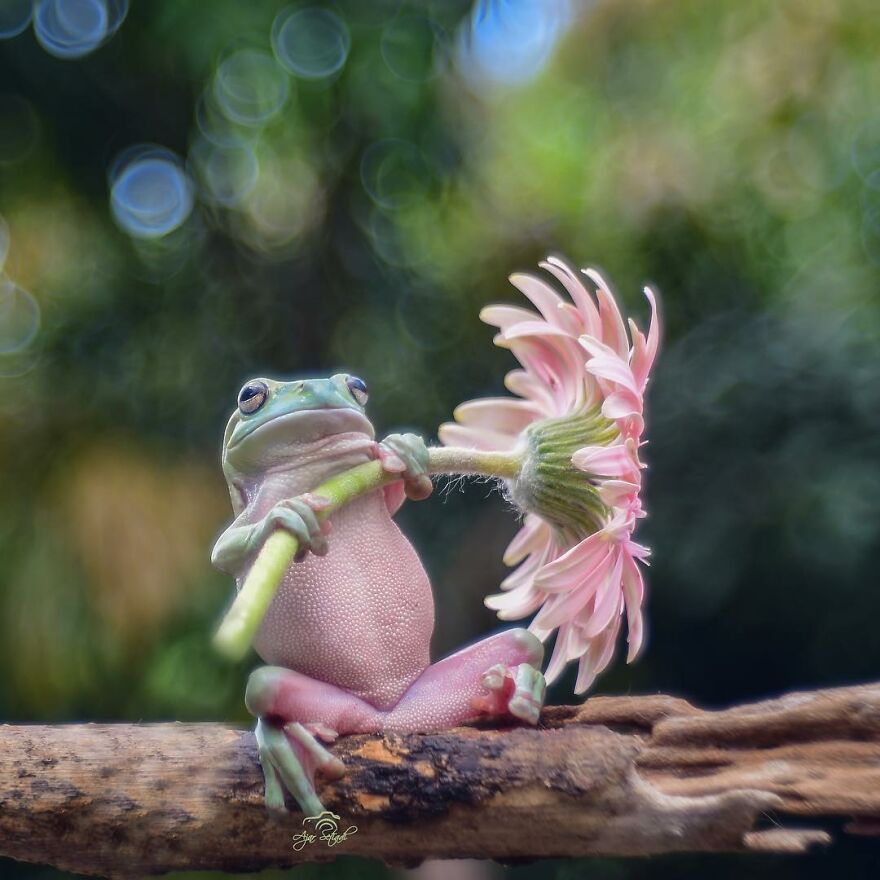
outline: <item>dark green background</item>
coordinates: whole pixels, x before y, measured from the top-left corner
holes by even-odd
[[[232,670],[212,655],[207,642],[232,586],[207,563],[212,540],[231,516],[217,461],[222,430],[240,384],[251,375],[324,375],[342,368],[366,378],[379,433],[406,427],[430,437],[463,399],[499,392],[511,360],[476,317],[482,304],[520,297],[504,280],[552,251],[605,270],[632,316],[645,323],[644,281],[660,291],[666,333],[649,398],[647,505],[651,515],[638,534],[651,548],[648,650],[632,669],[619,664],[599,681],[598,693],[676,693],[711,707],[794,689],[871,680],[880,667],[876,565],[880,527],[880,364],[877,345],[880,310],[880,19],[872,2],[580,2],[548,63],[530,67],[524,48],[521,81],[510,86],[468,75],[460,35],[489,16],[516,17],[531,3],[338,3],[332,7],[351,32],[351,52],[340,75],[314,84],[291,77],[289,104],[254,136],[262,186],[289,227],[280,237],[254,235],[254,205],[220,210],[199,199],[185,226],[158,242],[137,242],[113,224],[107,177],[115,155],[132,144],[157,143],[185,157],[199,136],[194,109],[227,52],[244,46],[266,49],[279,3],[136,1],[116,37],[83,61],[55,60],[27,33],[0,43],[0,211],[11,231],[6,273],[40,304],[41,327],[27,349],[0,357],[0,714],[9,721],[225,719],[246,723],[242,688],[253,659]],[[406,508],[399,516],[432,573],[438,610],[437,655],[498,626],[481,602],[504,575],[500,554],[517,525],[502,500],[473,485]],[[713,857],[541,864],[509,870],[515,877],[875,877],[880,866],[877,845],[839,837],[832,849],[801,859]],[[380,876],[384,868],[343,861],[294,876]],[[391,140],[394,153],[377,184],[363,158],[373,144]],[[3,877],[57,876],[54,872],[5,863]],[[550,689],[554,702],[570,701],[573,674]]]

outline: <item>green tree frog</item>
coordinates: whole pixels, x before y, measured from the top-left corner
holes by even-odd
[[[324,810],[315,787],[316,772],[333,778],[345,773],[343,763],[324,747],[342,733],[437,731],[480,716],[510,716],[536,724],[544,698],[543,644],[525,629],[513,629],[493,635],[432,664],[428,652],[435,617],[430,582],[417,554],[391,518],[406,498],[423,499],[432,492],[425,443],[413,434],[392,434],[379,444],[365,411],[368,393],[363,379],[341,373],[330,377],[284,382],[260,377],[245,383],[225,432],[222,461],[236,518],[213,547],[212,563],[236,577],[239,588],[264,541],[276,529],[290,530],[302,548],[288,569],[255,638],[255,649],[268,665],[255,670],[249,678],[244,702],[257,720],[255,735],[266,784],[266,805],[284,811],[286,789],[309,816]],[[311,491],[333,475],[375,458],[402,479],[350,503],[321,523],[316,515],[328,502]]]

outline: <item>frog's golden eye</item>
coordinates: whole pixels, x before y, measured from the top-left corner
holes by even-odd
[[[261,408],[265,402],[268,396],[268,388],[265,383],[258,381],[253,381],[246,384],[239,393],[238,398],[238,406],[240,411],[246,415],[252,414]]]
[[[346,384],[353,397],[360,406],[365,406],[368,399],[368,391],[366,383],[358,377],[354,376],[349,376],[346,380]]]

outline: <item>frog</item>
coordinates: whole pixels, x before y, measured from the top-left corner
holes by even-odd
[[[278,528],[294,535],[300,548],[286,570],[252,643],[264,664],[251,672],[245,691],[245,706],[256,719],[254,734],[265,783],[265,805],[274,814],[287,813],[290,798],[309,817],[325,811],[316,786],[344,775],[346,766],[328,748],[342,734],[435,732],[480,719],[493,718],[512,723],[538,724],[545,695],[542,642],[525,628],[515,628],[491,634],[433,663],[429,647],[434,627],[434,601],[429,578],[416,551],[392,518],[406,500],[423,501],[433,490],[425,441],[414,433],[392,433],[379,442],[366,410],[368,391],[365,380],[344,372],[326,378],[288,379],[253,378],[242,386],[225,430],[221,458],[235,518],[216,541],[211,555],[214,566],[234,577],[239,590],[265,541]],[[313,491],[331,476],[376,459],[393,481],[326,515],[329,501]]]

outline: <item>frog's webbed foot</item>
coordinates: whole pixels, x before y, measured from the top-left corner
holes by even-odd
[[[529,724],[537,724],[543,704],[546,690],[546,681],[540,669],[528,663],[523,663],[513,666],[497,664],[488,669],[482,676],[482,683],[489,693],[472,701],[474,708],[491,715],[499,715],[507,713]]]
[[[327,535],[330,530],[329,521],[321,522],[316,515],[330,505],[329,499],[309,493],[305,493],[296,497],[280,501],[270,510],[266,518],[267,527],[271,529],[278,527],[284,528],[296,538],[298,543],[297,560],[304,558],[309,551],[319,556],[327,555],[328,550]]]
[[[325,725],[306,725],[296,722],[276,724],[262,718],[257,721],[255,732],[259,756],[265,779],[265,801],[269,809],[278,812],[286,812],[285,790],[290,792],[306,816],[317,816],[325,809],[315,792],[315,776],[318,771],[332,778],[338,778],[346,772],[343,763],[318,742],[318,738],[332,742],[336,737],[336,733]]]
[[[433,487],[428,471],[429,454],[423,439],[414,433],[388,435],[382,442],[375,445],[375,453],[386,472],[400,474],[405,484],[407,497],[413,500],[423,500],[431,494]]]

